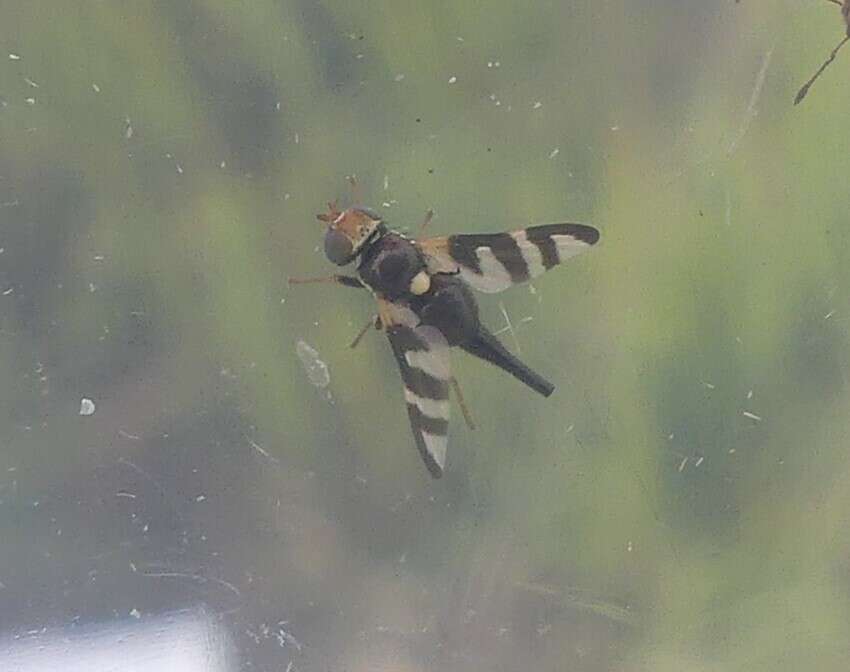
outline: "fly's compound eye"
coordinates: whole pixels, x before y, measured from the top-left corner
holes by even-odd
[[[326,232],[324,242],[324,249],[327,259],[336,265],[343,266],[349,263],[353,260],[353,243],[343,232],[334,227],[329,227]]]

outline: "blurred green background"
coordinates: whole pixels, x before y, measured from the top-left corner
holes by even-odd
[[[0,15],[0,625],[5,633],[151,613],[201,602],[216,611],[238,637],[244,669],[455,670],[845,670],[850,649],[850,489],[848,389],[850,297],[848,54],[841,54],[798,108],[793,94],[845,33],[838,8],[824,1],[599,0],[567,3],[256,0],[2,2]],[[413,447],[394,361],[382,335],[369,335],[355,352],[347,344],[375,307],[367,295],[327,286],[288,288],[286,277],[327,274],[316,213],[332,198],[350,199],[345,177],[356,173],[364,200],[400,229],[413,229],[433,207],[432,234],[493,231],[560,220],[590,222],[603,232],[600,246],[528,286],[481,299],[484,318],[495,331],[513,322],[504,342],[558,386],[544,401],[495,369],[458,355],[453,363],[480,428],[470,433],[455,415],[445,478],[432,482]],[[302,338],[329,366],[330,386],[314,388],[295,352]],[[81,398],[93,399],[95,414],[80,416]]]

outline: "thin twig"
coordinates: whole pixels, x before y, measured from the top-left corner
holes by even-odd
[[[809,89],[815,81],[832,61],[835,59],[838,52],[841,48],[850,38],[850,34],[847,34],[841,41],[832,51],[827,59],[815,73],[799,90],[794,100],[794,105],[796,105],[802,101],[807,94]]]

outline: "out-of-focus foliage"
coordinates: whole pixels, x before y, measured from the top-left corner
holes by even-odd
[[[826,2],[591,1],[570,3],[321,2],[314,0],[68,2],[3,0],[0,11],[0,621],[8,630],[150,612],[202,601],[223,614],[242,640],[244,660],[282,669],[395,669],[754,670],[845,669],[850,639],[850,486],[848,390],[850,291],[848,57],[844,53],[798,108],[792,95],[845,30],[836,7]],[[543,401],[496,370],[458,356],[453,362],[480,430],[453,427],[445,479],[431,482],[412,445],[393,359],[382,336],[370,336],[353,352],[347,344],[375,307],[367,295],[331,287],[288,288],[286,277],[329,273],[314,215],[332,198],[349,199],[344,176],[356,173],[364,200],[396,226],[413,230],[429,206],[438,212],[430,232],[483,232],[564,219],[594,223],[603,233],[599,247],[527,287],[482,300],[482,312],[495,330],[501,326],[500,299],[516,328],[504,341],[559,388]],[[299,338],[317,350],[331,371],[328,388],[312,388],[295,351]],[[83,396],[96,402],[94,416],[78,415]]]

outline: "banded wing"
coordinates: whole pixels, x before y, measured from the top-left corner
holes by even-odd
[[[599,231],[593,227],[581,224],[562,223],[534,226],[510,232],[491,234],[463,234],[424,239],[415,242],[425,256],[430,273],[459,273],[470,286],[482,292],[495,293],[538,276],[567,259],[593,246],[599,240]]]
[[[419,325],[419,318],[410,308],[383,301],[382,309],[389,322],[386,331],[392,349],[399,366],[404,387],[404,395],[415,443],[429,471],[435,479],[442,475],[446,457],[448,425],[450,413],[449,390],[450,377],[449,345],[440,331],[432,326]]]

